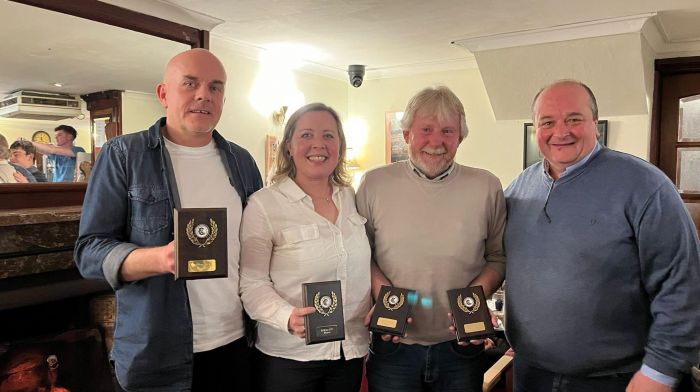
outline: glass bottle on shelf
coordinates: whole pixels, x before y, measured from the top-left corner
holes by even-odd
[[[492,295],[493,307],[492,312],[498,319],[498,326],[495,328],[503,330],[505,329],[505,302],[506,298],[505,293],[505,283]]]
[[[43,166],[45,171],[45,175],[47,179],[47,182],[53,182],[53,181],[55,166],[54,160],[44,155],[43,158]]]

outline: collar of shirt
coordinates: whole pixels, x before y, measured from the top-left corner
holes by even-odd
[[[446,171],[431,180],[426,174],[424,174],[416,165],[415,166],[409,158],[408,162],[414,173],[416,173],[420,177],[427,180],[436,182],[444,179],[453,171],[455,166],[455,162],[453,161]]]
[[[571,173],[583,165],[590,160],[590,159],[594,154],[602,149],[602,147],[597,141],[594,147],[591,152],[582,159],[566,168],[561,172],[559,177],[560,179]],[[551,179],[549,172],[549,162],[545,159],[543,159],[543,167],[544,173],[547,177]]]
[[[279,188],[280,192],[284,194],[291,202],[299,201],[307,197],[310,202],[312,198],[307,194],[289,177],[288,177],[279,182]],[[332,185],[333,189],[332,195],[332,199],[336,200],[338,196],[336,196],[340,189],[337,185]]]

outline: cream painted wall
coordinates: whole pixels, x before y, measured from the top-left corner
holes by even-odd
[[[262,173],[264,169],[265,147],[265,135],[270,134],[276,134],[281,139],[281,131],[273,126],[271,119],[271,113],[265,115],[258,113],[251,103],[249,98],[255,79],[260,71],[261,65],[259,61],[244,56],[237,52],[232,44],[224,40],[213,37],[211,41],[211,50],[223,63],[227,72],[226,100],[221,119],[217,127],[218,131],[228,139],[247,149],[253,155]],[[299,90],[305,95],[305,104],[318,101],[323,102],[337,110],[343,121],[347,120],[348,100],[346,83],[336,80],[303,72],[293,72],[294,80]],[[278,93],[272,90],[269,95],[273,96]],[[288,112],[287,117],[292,114]]]
[[[491,50],[475,53],[475,57],[489,95],[497,120],[512,120],[530,116],[530,99],[541,87],[558,79],[571,78],[583,81],[596,92],[602,115],[631,115],[648,114],[646,100],[645,71],[641,50],[639,33],[631,33],[617,35],[548,43]]]
[[[496,122],[479,71],[475,69],[424,74],[406,77],[365,81],[362,87],[350,90],[349,117],[363,120],[367,125],[367,140],[359,156],[359,160],[363,170],[385,164],[385,111],[403,111],[409,98],[421,89],[428,86],[442,84],[452,89],[465,106],[469,135],[462,143],[457,152],[456,159],[459,163],[486,169],[494,173],[506,184],[520,172],[522,147],[522,123],[510,121]]]
[[[362,119],[367,125],[367,139],[358,158],[364,170],[384,164],[385,158],[385,136],[384,115],[385,111],[403,111],[406,103],[413,94],[426,86],[443,84],[451,88],[464,104],[470,133],[458,150],[456,159],[459,163],[486,169],[498,176],[505,188],[521,171],[523,155],[523,124],[531,119],[495,121],[484,85],[478,69],[425,74],[408,77],[364,81],[362,88],[349,90],[349,118]],[[629,116],[609,116],[601,118],[609,120],[608,147],[622,151],[647,159],[649,142],[649,115],[631,115]]]
[[[129,91],[122,92],[122,107],[123,111],[122,118],[122,133],[125,134],[136,132],[149,128],[159,118],[165,116],[165,110],[160,103],[154,93],[149,94],[145,93]]]
[[[652,112],[654,87],[655,59],[655,54],[654,50],[644,35],[640,34],[640,42],[641,54],[644,71],[644,78],[646,94],[646,102],[648,110],[648,114]]]
[[[361,88],[353,88],[346,82],[301,72],[294,72],[294,81],[305,97],[305,103],[321,101],[335,108],[342,117],[350,147],[354,147],[363,170],[385,164],[385,135],[384,114],[388,111],[403,111],[407,100],[420,89],[429,85],[444,84],[451,88],[462,101],[465,106],[470,134],[459,148],[456,158],[459,163],[486,169],[498,176],[505,188],[522,170],[523,124],[530,119],[496,121],[479,69],[463,70],[421,74],[407,77],[366,80]],[[265,135],[273,133],[281,138],[281,130],[274,127],[269,116],[258,113],[250,101],[250,93],[261,66],[260,62],[240,54],[231,43],[214,37],[210,49],[224,62],[228,75],[226,101],[221,119],[217,128],[224,136],[249,150],[263,171]],[[644,158],[648,158],[649,130],[649,115],[633,115],[629,116],[603,117],[609,121],[609,146]],[[153,95],[126,92],[123,97],[124,111],[124,133],[149,127],[164,111]]]
[[[262,173],[265,159],[265,137],[269,134],[275,134],[281,139],[281,130],[274,127],[271,120],[271,114],[263,115],[256,111],[249,99],[250,93],[261,66],[260,61],[243,56],[227,41],[213,37],[210,42],[211,50],[223,63],[227,72],[226,100],[221,118],[216,128],[223,136],[247,149],[253,155]],[[294,81],[305,96],[305,103],[320,101],[325,103],[337,110],[344,121],[347,117],[347,89],[344,82],[302,72],[293,72]],[[165,110],[158,101],[155,95],[127,91],[122,94],[123,116],[123,133],[130,133],[148,128],[160,117],[165,115]],[[274,96],[276,91],[269,92]]]

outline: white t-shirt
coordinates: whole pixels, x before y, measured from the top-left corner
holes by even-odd
[[[178,145],[165,138],[165,145],[171,158],[182,208],[227,208],[228,258],[228,278],[191,280],[186,282],[192,315],[194,352],[208,351],[224,345],[244,336],[243,310],[239,295],[239,264],[240,250],[239,231],[242,213],[242,206],[240,198],[235,189],[231,185],[219,151],[214,141],[203,147],[189,147]]]

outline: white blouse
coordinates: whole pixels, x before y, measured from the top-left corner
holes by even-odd
[[[258,339],[256,347],[267,355],[302,361],[339,359],[341,346],[346,359],[364,357],[368,351],[369,332],[362,322],[371,307],[370,275],[370,249],[364,226],[366,220],[356,210],[354,192],[350,187],[334,187],[332,198],[339,212],[335,225],[315,212],[311,198],[291,179],[287,178],[253,194],[244,210],[241,228],[240,286],[242,302],[249,315],[258,322]],[[288,332],[288,322],[293,307],[302,307],[302,283],[327,281],[341,280],[343,307],[345,321],[345,340],[306,346],[304,340]]]

